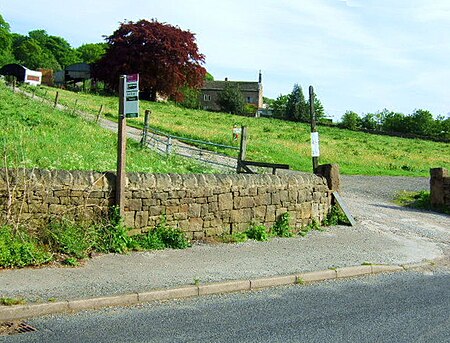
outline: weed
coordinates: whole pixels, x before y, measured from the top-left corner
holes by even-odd
[[[161,250],[167,248],[180,249],[184,249],[190,246],[190,243],[187,239],[185,235],[180,229],[174,228],[167,226],[166,220],[164,215],[160,223],[146,234],[136,235],[131,237],[132,245],[134,249],[138,248],[146,250]]]
[[[60,219],[62,220],[53,220],[45,231],[43,240],[49,245],[52,251],[64,254],[74,258],[74,260],[88,257],[88,255],[92,250],[96,242],[96,231],[91,227],[84,227],[65,218]],[[69,257],[67,260],[71,260]]]
[[[49,298],[46,300],[51,303],[53,303],[57,301],[57,298],[53,297]]]
[[[198,278],[194,278],[193,281],[193,283],[195,286],[199,286],[201,282],[202,281]]]
[[[293,235],[293,231],[289,224],[290,216],[288,212],[281,214],[277,220],[271,230],[271,233],[276,236],[281,237],[292,237]]]
[[[365,266],[369,266],[374,265],[374,264],[370,262],[365,261],[360,265]]]
[[[75,258],[74,257],[70,257],[65,259],[61,262],[65,265],[72,266],[78,266],[80,265],[79,261]]]
[[[305,237],[310,231],[315,230],[320,231],[324,231],[324,230],[316,220],[313,220],[312,223],[309,224],[301,229],[298,233],[300,236]]]
[[[249,239],[253,239],[259,241],[266,241],[269,239],[269,235],[265,226],[263,225],[259,225],[253,224],[244,232],[248,238]]]
[[[296,284],[300,285],[304,285],[305,284],[305,280],[303,278],[299,277],[297,277],[296,282]]]
[[[0,229],[0,267],[23,267],[29,265],[38,265],[49,262],[52,258],[52,256],[47,250],[40,246],[35,238],[34,238],[24,230],[19,229],[15,230],[8,226],[2,226]]]
[[[220,240],[224,243],[242,243],[248,240],[248,239],[247,235],[243,232],[236,232],[238,233],[228,234],[223,234],[220,236]]]
[[[118,207],[111,207],[110,214],[109,223],[104,224],[97,226],[97,241],[95,247],[97,251],[107,253],[111,252],[114,253],[123,253],[127,252],[132,244],[132,240],[129,236],[126,228],[123,223],[123,218],[121,218]]]
[[[332,206],[330,211],[325,219],[324,219],[322,224],[325,226],[330,226],[342,224],[350,224],[345,214],[339,206],[335,205],[333,206]]]
[[[16,298],[4,297],[0,297],[0,305],[9,306],[18,305],[22,305],[26,304],[26,300],[22,298]]]

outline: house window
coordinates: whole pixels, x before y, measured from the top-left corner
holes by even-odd
[[[253,103],[254,102],[253,97],[247,97],[247,103]]]
[[[204,94],[203,99],[205,101],[211,101],[211,95],[207,94]]]

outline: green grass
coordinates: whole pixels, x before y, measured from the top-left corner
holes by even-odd
[[[225,144],[238,145],[232,139],[232,128],[234,124],[248,126],[249,139],[247,156],[249,160],[289,164],[294,170],[311,171],[310,132],[310,125],[265,118],[251,118],[182,108],[170,103],[153,103],[141,100],[141,118],[127,120],[129,124],[138,127],[143,127],[143,112],[148,108],[152,111],[151,126],[173,134]],[[436,167],[450,168],[450,144],[416,139],[409,139],[369,134],[330,127],[319,127],[321,146],[320,164],[339,163],[342,174],[425,176],[429,176],[429,168]],[[105,116],[117,121],[118,103],[117,97],[105,97],[60,90],[60,102],[72,108],[78,99],[78,107],[95,115],[100,107],[103,103]],[[53,88],[40,88],[36,94],[41,95],[47,90],[47,98],[53,100],[57,90]],[[235,156],[236,152],[224,151]]]
[[[412,191],[400,191],[395,195],[394,200],[395,203],[401,206],[418,209],[429,210],[437,212],[445,213],[450,215],[450,209],[444,207],[436,208],[431,205],[431,195],[429,191],[420,191],[416,192]]]
[[[117,134],[101,128],[96,124],[72,115],[70,111],[66,112],[54,109],[50,106],[33,100],[21,95],[14,94],[0,82],[0,118],[2,122],[2,130],[0,130],[0,152],[8,167],[16,167],[73,170],[88,170],[107,171],[116,169],[117,139]],[[213,172],[210,168],[200,165],[190,160],[173,157],[163,157],[147,149],[141,149],[138,142],[128,140],[127,147],[127,171],[151,172],[156,173],[198,173]],[[6,165],[3,160],[2,166]]]

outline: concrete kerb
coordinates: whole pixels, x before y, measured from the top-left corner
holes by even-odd
[[[45,315],[117,306],[127,306],[156,301],[171,300],[207,295],[254,290],[258,290],[271,287],[317,282],[334,279],[382,273],[391,273],[419,268],[432,265],[430,262],[405,265],[370,265],[347,267],[289,275],[277,276],[247,280],[238,280],[196,285],[179,286],[175,288],[155,290],[144,292],[94,298],[73,300],[50,303],[10,306],[0,306],[0,322],[16,320]]]

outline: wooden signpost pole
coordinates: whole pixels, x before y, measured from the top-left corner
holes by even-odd
[[[119,82],[119,111],[118,134],[118,144],[117,163],[116,186],[116,206],[118,207],[120,215],[123,217],[124,213],[125,193],[125,184],[126,162],[126,127],[125,104],[125,94],[124,90],[125,84],[125,80],[126,76],[122,75]]]
[[[309,99],[310,107],[311,129],[311,134],[313,150],[312,156],[313,172],[315,172],[319,164],[318,147],[318,135],[317,130],[315,113],[314,104],[314,91],[313,86],[309,86]],[[317,151],[315,151],[314,147],[316,143],[317,145]],[[317,142],[315,142],[316,136],[317,138]]]

